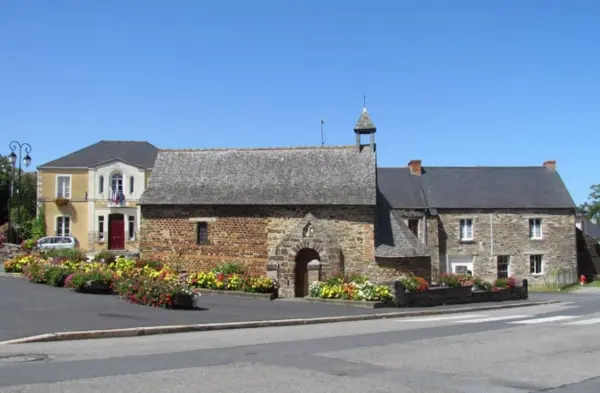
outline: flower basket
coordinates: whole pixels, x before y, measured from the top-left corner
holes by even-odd
[[[69,204],[69,199],[60,197],[59,197],[54,200],[54,201],[57,206],[62,207],[63,207]]]

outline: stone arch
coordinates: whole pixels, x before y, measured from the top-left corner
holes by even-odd
[[[309,212],[282,240],[275,248],[275,254],[272,259],[278,265],[277,276],[279,287],[279,297],[294,297],[296,293],[295,288],[296,257],[299,252],[304,249],[310,249],[315,251],[319,255],[320,265],[313,264],[309,268],[312,272],[309,276],[309,278],[323,279],[329,277],[335,272],[341,272],[341,251],[337,239],[329,234],[323,224]]]

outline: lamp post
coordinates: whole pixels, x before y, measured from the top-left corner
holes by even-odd
[[[9,218],[9,240],[12,235],[12,226],[11,228],[12,221],[11,216],[13,193],[14,195],[14,183],[16,164],[18,160],[17,193],[17,213],[16,234],[17,236],[16,243],[20,242],[21,217],[21,184],[22,164],[25,164],[25,168],[29,166],[31,162],[31,158],[29,154],[33,148],[27,143],[21,143],[17,141],[12,141],[9,145],[11,152],[9,155],[9,161],[12,167],[12,175],[10,181]],[[25,157],[23,157],[23,152],[25,152]],[[18,150],[18,156],[16,153]]]

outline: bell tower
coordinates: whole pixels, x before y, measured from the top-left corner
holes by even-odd
[[[362,151],[363,147],[367,145],[361,145],[361,139],[362,135],[369,135],[369,144],[371,152],[375,154],[375,137],[376,127],[373,122],[367,110],[366,106],[364,106],[361,114],[354,128],[354,131],[356,135],[356,147],[358,151]]]

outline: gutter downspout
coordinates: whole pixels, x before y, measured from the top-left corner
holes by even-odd
[[[493,260],[494,250],[493,245],[494,241],[493,222],[493,213],[490,213],[489,217],[490,219],[490,262],[494,261]]]

